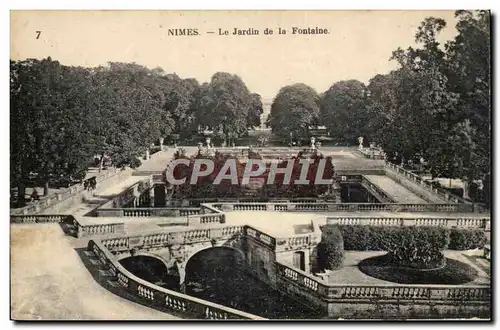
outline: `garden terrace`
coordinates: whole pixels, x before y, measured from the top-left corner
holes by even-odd
[[[470,314],[486,316],[489,312],[490,287],[483,285],[399,285],[378,284],[370,285],[354,283],[348,284],[331,283],[309,273],[298,269],[284,263],[287,259],[278,258],[275,265],[276,277],[271,276],[271,282],[281,290],[321,309],[331,317],[338,317],[343,313],[346,318],[353,317],[353,308],[360,313],[366,313],[370,310],[369,303],[383,308],[396,302],[401,305],[393,317],[411,313],[404,306],[412,306],[414,314],[422,317],[432,311],[441,315],[456,315],[457,308]],[[286,253],[318,243],[318,236],[314,234],[318,218],[296,215],[288,226],[270,226],[268,220],[247,220],[253,224],[240,226],[237,222],[242,223],[241,216],[234,219],[230,218],[226,223],[206,228],[180,228],[166,232],[157,232],[145,233],[138,236],[120,237],[105,239],[99,245],[96,240],[89,243],[89,249],[94,251],[95,255],[106,260],[103,264],[109,265],[111,275],[116,274],[117,281],[131,291],[157,302],[156,297],[173,293],[156,291],[162,289],[144,281],[140,282],[133,278],[131,286],[130,277],[112,262],[131,249],[136,249],[137,253],[148,251],[161,255],[161,249],[177,244],[197,244],[229,239],[239,233],[278,254]],[[297,225],[309,225],[307,234],[301,230],[297,231]],[[173,295],[173,302],[180,297]],[[104,249],[109,251],[103,258]]]

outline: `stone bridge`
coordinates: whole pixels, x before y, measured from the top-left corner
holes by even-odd
[[[182,289],[185,285],[186,273],[186,267],[192,258],[202,251],[210,250],[216,254],[218,249],[231,249],[245,261],[248,270],[265,282],[273,282],[276,272],[275,265],[276,261],[296,267],[303,271],[310,271],[314,258],[314,249],[321,239],[321,231],[320,226],[326,222],[326,218],[316,219],[318,216],[304,215],[296,215],[289,224],[273,225],[267,225],[263,222],[251,225],[210,223],[193,228],[171,229],[167,231],[148,233],[104,239],[100,242],[113,253],[117,261],[136,256],[148,256],[160,260],[166,267],[170,275],[179,276],[179,284]]]

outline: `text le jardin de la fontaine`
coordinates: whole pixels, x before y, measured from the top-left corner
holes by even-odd
[[[250,28],[233,28],[229,29],[223,28],[219,28],[215,30],[203,32],[198,29],[190,28],[176,28],[168,29],[168,36],[198,36],[204,34],[210,34],[222,36],[245,36],[268,35],[285,35],[289,34],[294,35],[318,35],[327,34],[331,33],[325,28],[313,27],[307,27],[303,28],[299,27],[294,27],[287,29],[279,27],[277,28],[266,28],[262,29]]]

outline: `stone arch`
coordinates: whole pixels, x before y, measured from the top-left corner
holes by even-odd
[[[199,245],[196,245],[195,249],[191,250],[185,258],[183,264],[186,266],[190,259],[191,259],[196,255],[204,251],[211,249],[229,249],[233,250],[237,252],[241,255],[242,259],[246,260],[246,257],[244,251],[236,247],[225,245],[207,245],[203,246]]]
[[[172,264],[170,261],[170,263],[163,257],[156,254],[151,253],[146,251],[139,251],[131,255],[129,255],[121,257],[118,261],[120,261],[124,259],[133,257],[144,256],[153,258],[157,259],[163,263],[168,270],[171,266],[172,268]]]
[[[124,256],[118,260],[128,271],[142,279],[154,284],[166,287],[170,289],[177,290],[179,289],[179,274],[175,273],[172,268],[173,264],[168,262],[165,258],[148,252],[138,252]]]
[[[198,246],[193,250],[189,253],[182,263],[176,263],[179,272],[180,278],[180,283],[182,288],[185,284],[187,265],[188,267],[189,262],[193,260],[195,256],[212,249],[219,249],[232,250],[240,256],[242,261],[246,262],[246,257],[244,252],[240,249],[235,247],[223,245],[212,245],[206,246]]]

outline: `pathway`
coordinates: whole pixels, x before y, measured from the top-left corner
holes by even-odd
[[[427,204],[428,202],[423,199],[419,197],[409,190],[400,184],[388,177],[383,175],[365,175],[365,178],[377,186],[389,195],[393,199],[395,203],[420,204]]]
[[[101,186],[98,185],[96,191],[92,196],[92,193],[88,192],[84,202],[76,205],[71,209],[64,213],[73,215],[76,219],[83,216],[91,211],[109,200],[113,197],[123,192],[127,188],[142,180],[148,178],[141,176],[131,176],[118,183],[115,183],[109,186],[105,184]]]
[[[97,283],[65,236],[58,224],[40,224],[36,226],[16,225],[11,226],[11,317],[16,320],[156,320],[181,319],[173,315],[150,308],[120,297],[109,291]]]

